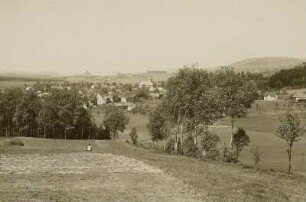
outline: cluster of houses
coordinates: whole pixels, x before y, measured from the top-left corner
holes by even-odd
[[[118,100],[114,102],[114,94],[111,90],[107,95],[102,95],[98,93],[96,97],[97,102],[97,106],[104,105],[111,103],[115,106],[122,107],[126,108],[128,111],[132,111],[136,106],[132,101],[129,101],[128,97],[133,97],[133,96],[138,90],[142,89],[146,89],[149,91],[149,95],[151,99],[159,99],[164,93],[165,95],[165,89],[161,87],[154,87],[154,85],[152,81],[142,81],[138,83],[138,88],[134,88],[133,87],[132,92],[126,93],[122,93],[116,94]]]
[[[123,107],[127,109],[128,111],[132,111],[136,106],[134,103],[130,102],[129,103],[125,97],[120,97],[119,99],[121,100],[118,102],[114,102],[113,97],[114,96],[109,95],[101,96],[99,93],[96,97],[97,102],[97,106],[104,105],[111,103],[115,104],[114,105],[114,106]]]
[[[292,96],[293,101],[296,102],[306,102],[306,93],[304,92],[305,93],[301,92],[296,92],[298,93],[294,93]],[[264,97],[264,101],[277,101],[279,100],[279,96],[275,93],[267,93]]]
[[[128,90],[123,88],[123,84],[119,84],[112,83],[114,84],[102,83],[91,84],[79,83],[60,83],[50,84],[48,88],[44,85],[37,86],[38,88],[31,86],[27,86],[24,90],[28,91],[36,89],[37,95],[40,97],[48,96],[49,94],[48,89],[54,89],[67,90],[78,89],[78,93],[83,96],[89,97],[89,103],[84,103],[84,108],[87,108],[89,106],[99,106],[106,105],[112,103],[114,106],[123,107],[129,111],[132,111],[136,106],[134,102],[135,97],[141,89],[146,89],[151,100],[152,99],[158,99],[165,93],[165,89],[159,85],[154,84],[152,80],[147,81],[142,81],[136,84],[134,84],[132,89]],[[103,87],[106,91],[101,90]]]

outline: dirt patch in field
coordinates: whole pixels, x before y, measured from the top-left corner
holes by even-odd
[[[0,173],[0,200],[7,201],[37,200],[38,201],[85,201],[194,201],[195,197],[193,190],[177,179],[165,173],[160,169],[147,165],[141,161],[126,157],[107,153],[98,153],[84,152],[82,153],[61,153],[45,155],[41,154],[12,154],[2,155]]]

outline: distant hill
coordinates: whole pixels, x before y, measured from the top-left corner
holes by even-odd
[[[270,75],[280,70],[285,69],[291,69],[295,67],[297,65],[302,64],[305,60],[297,58],[289,57],[262,57],[260,58],[250,58],[243,60],[237,62],[230,65],[230,67],[232,67],[237,71],[246,71],[254,73],[261,73]]]
[[[93,74],[88,71],[85,72],[81,75],[84,76],[93,76],[91,75]]]

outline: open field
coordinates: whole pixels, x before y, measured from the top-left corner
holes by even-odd
[[[28,200],[43,201],[161,201],[265,201],[305,201],[306,195],[304,191],[306,177],[275,172],[266,172],[218,162],[207,162],[182,156],[167,155],[127,144],[120,141],[91,141],[94,148],[94,152],[85,152],[84,149],[88,142],[84,140],[58,140],[27,138],[21,138],[25,145],[21,147],[0,147],[2,159],[0,173],[0,201]]]
[[[35,83],[37,82],[31,81],[33,82],[29,81],[0,81],[0,89],[12,88],[17,87],[23,87],[24,85],[28,85],[30,86],[34,84]]]
[[[23,138],[24,147],[16,148],[1,148],[0,189],[0,201],[32,200],[41,201],[70,201],[74,200],[81,201],[154,201],[196,201],[192,190],[179,180],[164,172],[159,168],[148,165],[142,161],[120,155],[113,154],[104,149],[111,142],[103,141],[91,142],[94,146],[95,152],[84,152],[87,141],[69,140],[53,140],[29,138]]]

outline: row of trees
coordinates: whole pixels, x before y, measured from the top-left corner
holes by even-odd
[[[0,101],[0,126],[1,130],[0,132],[2,136],[14,136],[18,135],[32,137],[57,138],[82,139],[99,134],[102,136],[107,131],[103,131],[93,124],[89,112],[84,108],[83,104],[85,98],[81,96],[75,91],[51,89],[49,94],[42,97],[33,91],[28,91],[26,92],[18,88],[14,88],[12,89],[7,89],[1,94]]]
[[[235,120],[246,115],[247,109],[251,107],[251,103],[257,98],[257,87],[255,82],[249,74],[239,73],[235,73],[232,69],[225,67],[213,72],[208,72],[202,69],[197,68],[196,64],[190,67],[186,67],[182,69],[174,76],[169,79],[167,83],[167,94],[158,107],[150,114],[148,127],[151,133],[153,141],[164,140],[164,148],[167,149],[166,141],[172,140],[173,144],[173,149],[174,153],[179,153],[183,154],[190,153],[190,150],[197,150],[198,146],[198,137],[201,136],[203,153],[205,155],[216,150],[209,151],[205,145],[204,139],[213,142],[219,141],[216,136],[208,132],[208,126],[212,124],[221,117],[226,116],[230,116],[233,129]],[[191,147],[186,148],[183,144],[188,145],[188,140]],[[234,146],[231,141],[230,145]],[[233,130],[232,136],[235,134]]]

